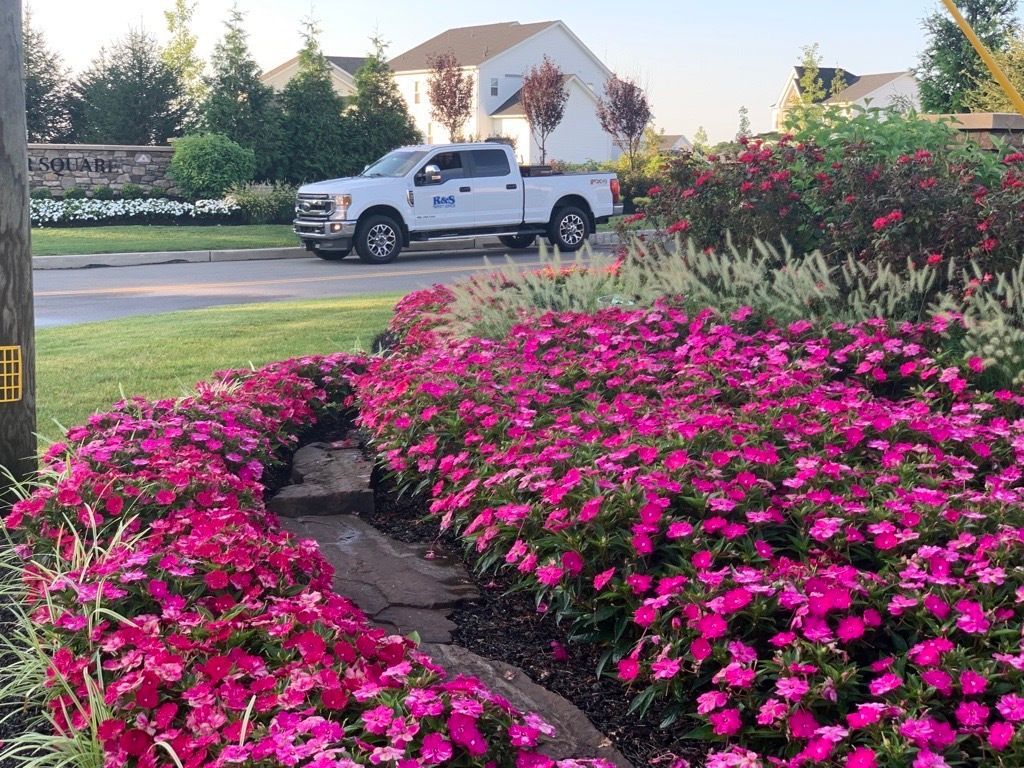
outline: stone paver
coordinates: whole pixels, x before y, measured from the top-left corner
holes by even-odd
[[[572,757],[603,757],[621,768],[632,766],[573,704],[535,683],[518,667],[485,658],[452,644],[452,631],[458,628],[449,618],[454,606],[480,597],[463,564],[435,556],[427,545],[402,543],[387,536],[355,515],[372,509],[373,497],[370,487],[370,464],[346,441],[333,444],[314,443],[298,451],[293,461],[293,486],[286,486],[268,502],[268,508],[280,516],[281,527],[298,537],[317,540],[322,554],[334,567],[334,590],[352,600],[379,626],[403,636],[416,631],[422,642],[422,648],[451,674],[476,677],[521,710],[536,712],[556,728],[557,738],[543,742],[543,750],[557,759]]]

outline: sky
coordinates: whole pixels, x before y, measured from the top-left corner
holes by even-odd
[[[702,125],[713,142],[730,138],[737,132],[739,107],[747,106],[754,132],[770,128],[771,109],[804,45],[819,43],[823,66],[838,66],[857,75],[913,68],[926,41],[920,20],[942,6],[935,0],[648,0],[635,7],[628,2],[523,0],[511,4],[481,0],[378,0],[374,2],[341,0],[237,0],[245,15],[251,52],[265,71],[293,57],[300,46],[299,23],[310,14],[320,22],[325,55],[364,56],[375,33],[390,43],[388,53],[394,57],[448,28],[508,21],[530,22],[560,19],[616,74],[632,77],[647,89],[657,129],[691,136]],[[60,52],[74,73],[86,68],[100,48],[122,36],[131,27],[142,27],[162,42],[168,38],[163,13],[173,5],[170,0],[23,0],[51,48]],[[207,59],[219,37],[232,0],[199,0],[193,23],[200,55]]]

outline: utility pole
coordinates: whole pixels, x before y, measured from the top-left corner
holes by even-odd
[[[0,0],[0,464],[18,480],[26,479],[36,468],[34,338],[34,322],[28,189],[27,136],[23,68],[21,0]],[[9,494],[11,487],[5,473],[0,475],[0,508],[12,500]]]

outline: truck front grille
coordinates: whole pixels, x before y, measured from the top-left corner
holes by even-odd
[[[320,219],[325,219],[329,217],[334,209],[333,199],[329,195],[313,194],[300,194],[298,196],[295,208],[296,215],[301,218]]]

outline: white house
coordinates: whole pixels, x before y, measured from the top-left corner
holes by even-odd
[[[364,57],[327,56],[332,84],[336,93],[344,98],[352,96],[356,94],[355,75],[367,59]],[[260,81],[277,91],[283,90],[285,86],[298,72],[298,57],[294,57],[282,64],[260,75]]]
[[[475,81],[472,113],[463,131],[466,136],[480,139],[501,136],[513,138],[521,163],[539,162],[540,150],[530,133],[522,106],[521,93],[523,76],[547,54],[565,73],[564,83],[569,92],[563,121],[547,139],[547,158],[573,162],[614,159],[619,154],[610,137],[602,131],[596,115],[597,101],[611,72],[561,20],[523,24],[511,22],[450,29],[390,60],[396,83],[427,143],[443,143],[449,140],[447,130],[432,120],[427,88],[431,57],[450,52]]]
[[[664,154],[675,154],[692,151],[694,147],[688,138],[681,134],[661,134],[659,137],[659,151]]]
[[[822,67],[819,72],[826,96],[820,103],[842,107],[858,106],[883,108],[893,106],[920,110],[920,100],[917,82],[910,70],[895,72],[870,74],[858,76],[846,70]],[[801,101],[800,80],[804,73],[804,67],[794,66],[790,72],[785,85],[773,108],[772,125],[775,130],[782,130],[789,110]],[[831,96],[833,82],[840,71],[846,86]]]

